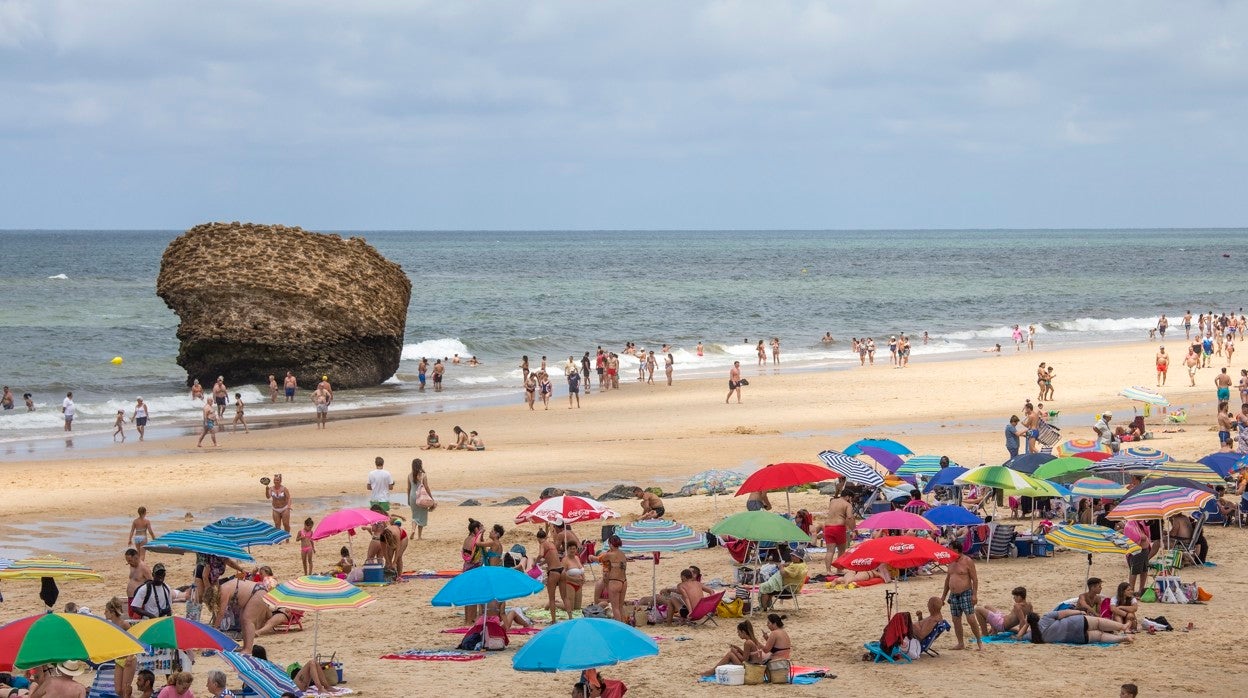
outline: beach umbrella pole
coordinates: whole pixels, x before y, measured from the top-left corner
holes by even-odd
[[[1087,569],[1085,573],[1085,583],[1090,577],[1090,573],[1092,566],[1092,553],[1088,552],[1087,555]]]

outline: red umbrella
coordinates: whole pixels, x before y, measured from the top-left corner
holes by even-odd
[[[834,566],[857,571],[871,571],[883,564],[902,569],[919,566],[931,562],[946,564],[953,561],[958,556],[953,551],[928,539],[909,536],[891,536],[868,540],[851,549],[833,562]]]
[[[1093,462],[1098,462],[1112,456],[1112,453],[1100,452],[1080,452],[1071,455],[1074,457],[1083,458]]]
[[[795,462],[768,464],[749,476],[737,491],[735,496],[781,489],[833,479],[843,478],[843,475],[826,467],[814,464]],[[786,490],[786,507],[788,507],[788,494]]]
[[[514,518],[517,524],[530,523],[557,523],[570,524],[582,521],[617,518],[618,514],[596,500],[570,495],[564,495],[541,500],[530,505]]]

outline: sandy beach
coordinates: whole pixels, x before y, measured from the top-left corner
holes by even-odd
[[[82,451],[67,459],[13,460],[4,464],[5,504],[0,515],[0,546],[54,553],[90,564],[104,574],[105,583],[65,582],[60,599],[101,610],[109,597],[125,592],[124,538],[135,507],[145,505],[158,532],[204,525],[228,513],[270,520],[259,477],[281,472],[294,497],[292,524],[368,500],[364,482],[377,455],[401,484],[414,457],[423,458],[438,506],[422,541],[413,541],[406,554],[407,569],[456,569],[468,517],[508,528],[504,542],[534,549],[536,528],[511,523],[519,508],[490,506],[517,494],[533,499],[547,485],[590,490],[595,495],[620,482],[676,490],[688,476],[711,467],[749,470],[776,461],[816,461],[816,453],[866,437],[896,437],[917,453],[945,455],[965,466],[1004,461],[1003,426],[1035,394],[1034,369],[1041,360],[1056,366],[1056,400],[1046,401],[1067,438],[1091,436],[1092,414],[1112,408],[1118,424],[1129,420],[1133,404],[1116,393],[1131,385],[1154,386],[1153,343],[981,355],[957,360],[915,360],[905,370],[890,367],[885,352],[874,367],[828,372],[794,372],[745,366],[744,404],[724,404],[726,378],[677,381],[672,387],[621,380],[622,390],[585,396],[573,411],[560,385],[548,410],[528,411],[517,385],[515,405],[432,415],[393,415],[333,421],[321,432],[309,422],[219,437],[220,447],[196,449],[191,436]],[[1064,695],[1115,696],[1121,683],[1136,682],[1144,695],[1237,695],[1248,673],[1233,646],[1248,605],[1242,597],[1245,535],[1234,527],[1207,531],[1215,567],[1183,570],[1184,581],[1197,582],[1214,596],[1205,606],[1146,605],[1143,615],[1165,615],[1176,628],[1194,622],[1194,631],[1139,635],[1134,643],[1111,648],[991,644],[982,651],[953,652],[952,632],[936,642],[941,655],[904,666],[863,663],[862,643],[877,639],[886,620],[883,587],[836,591],[812,585],[788,621],[797,665],[826,667],[839,677],[810,686],[722,688],[695,682],[735,639],[735,619],[697,628],[651,626],[648,632],[660,637],[661,655],[603,670],[630,685],[630,695],[650,696],[698,693],[825,695],[836,690],[920,693],[936,696],[1060,692]],[[542,675],[515,673],[509,659],[524,637],[514,637],[510,649],[473,662],[382,661],[388,651],[452,648],[459,638],[438,631],[462,624],[457,612],[428,605],[445,580],[417,580],[372,590],[380,602],[361,610],[322,616],[319,644],[346,664],[347,685],[363,695],[402,696],[454,691],[466,695],[565,695],[576,674]],[[1025,584],[1039,610],[1082,592],[1085,555],[1066,551],[1051,558],[980,561],[980,603],[1006,605],[1011,587]],[[1192,388],[1177,358],[1164,395],[1191,414],[1181,432],[1165,426],[1157,411],[1148,418],[1154,446],[1184,461],[1215,451],[1213,369],[1201,369]],[[667,500],[669,516],[704,531],[720,516],[744,509],[741,499],[696,497]],[[674,585],[682,565],[698,564],[708,579],[731,579],[730,557],[718,548],[662,560],[659,585]],[[489,449],[479,453],[417,450],[432,427],[447,441],[454,425],[479,431]],[[4,582],[3,621],[40,611],[35,583]],[[306,660],[312,648],[310,631],[262,639],[278,664]],[[943,576],[914,578],[899,585],[902,608],[913,610],[941,591]],[[298,576],[298,547],[287,545],[252,551],[282,578]],[[1093,569],[1110,590],[1127,576],[1122,558],[1097,555]],[[189,583],[194,558],[152,554],[147,559],[169,564],[171,585]],[[630,566],[630,598],[649,592],[650,566],[640,562]],[[317,568],[329,568],[345,535],[318,544]],[[791,506],[825,511],[826,497],[794,493]],[[196,665],[195,689],[220,660],[206,659]],[[639,512],[636,500],[616,503],[626,522]],[[397,485],[395,513],[407,515],[406,494]],[[483,507],[456,506],[467,495],[481,499]],[[581,526],[582,536],[597,536],[597,524]],[[512,605],[539,605],[545,595]]]

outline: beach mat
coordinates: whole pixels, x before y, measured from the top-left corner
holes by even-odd
[[[428,650],[412,649],[397,653],[382,655],[380,659],[395,660],[436,661],[455,661],[459,662],[480,660],[485,658],[485,652],[474,652],[462,650]]]
[[[402,580],[429,579],[448,579],[458,576],[461,572],[457,570],[421,570],[419,571],[407,571],[398,577]]]
[[[791,672],[791,683],[795,685],[810,685],[815,684],[824,678],[835,678],[835,675],[831,674],[829,668],[825,667],[811,667],[793,666]],[[716,679],[713,675],[709,677],[699,677],[697,682],[704,683],[716,684]]]
[[[527,617],[536,622],[540,622],[550,624],[551,618],[548,608],[531,608],[525,608],[524,612]],[[572,614],[574,619],[583,617],[583,612],[579,609],[575,609]],[[566,620],[565,615],[560,608],[559,614],[560,620]]]
[[[987,644],[1032,644],[1030,640],[1021,640],[1014,638],[1013,633],[1005,632],[984,637],[983,642]],[[1105,643],[1086,643],[1086,646],[1109,647],[1114,647],[1117,643]],[[1045,643],[1048,644],[1059,644],[1075,646],[1082,646],[1075,643]]]
[[[335,696],[341,696],[350,695],[354,693],[353,689],[342,686],[331,687],[330,690],[323,692],[318,691],[315,686],[310,686],[308,689],[303,691],[303,696],[308,697]]]
[[[541,632],[539,628],[532,627],[514,626],[512,629],[506,631],[508,635],[532,635]],[[453,634],[466,635],[474,629],[470,627],[458,627],[456,628],[450,628],[439,631],[445,634]]]

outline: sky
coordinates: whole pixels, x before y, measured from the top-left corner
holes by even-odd
[[[330,1],[0,0],[0,228],[181,229],[212,220],[281,223],[319,230],[1080,228],[1085,227],[1245,227],[1248,139],[1248,2],[1095,2],[967,0],[767,1]]]

